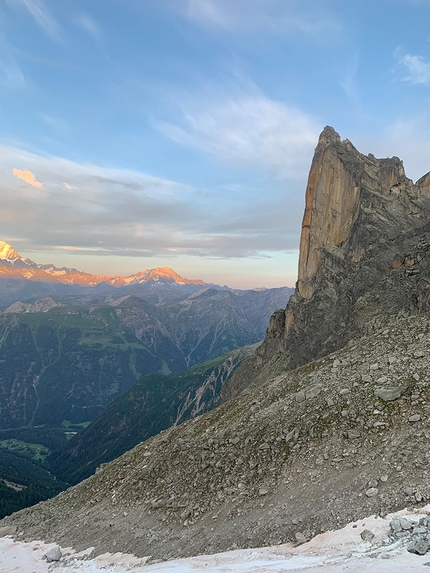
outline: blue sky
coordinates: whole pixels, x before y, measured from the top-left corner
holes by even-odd
[[[244,288],[295,284],[299,237],[307,175],[318,136],[325,125],[331,125],[361,151],[381,157],[396,155],[403,159],[408,176],[415,180],[430,169],[430,0],[127,0],[3,0],[0,4],[0,178],[1,193],[0,238],[33,260],[75,267],[95,273],[128,274],[156,266],[170,266],[184,276]]]

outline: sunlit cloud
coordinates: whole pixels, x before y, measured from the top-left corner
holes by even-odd
[[[13,175],[18,178],[35,187],[40,188],[44,185],[40,182],[36,180],[36,176],[31,172],[28,170],[21,170],[14,168],[13,171]]]
[[[64,182],[64,185],[67,190],[71,190],[74,188],[68,184],[69,183]]]
[[[316,120],[299,109],[268,98],[254,86],[250,93],[225,94],[216,91],[208,97],[200,96],[196,98],[190,97],[183,100],[181,113],[175,122],[158,122],[156,126],[158,130],[179,144],[211,155],[233,168],[264,169],[279,178],[301,178],[307,171],[321,126]]]
[[[402,78],[403,81],[406,81],[416,85],[419,84],[430,85],[430,62],[427,62],[422,56],[407,54],[399,59],[399,63],[407,68],[407,75]]]

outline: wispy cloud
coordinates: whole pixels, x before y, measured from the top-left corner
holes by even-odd
[[[45,123],[50,127],[56,131],[64,131],[68,129],[68,124],[63,120],[59,118],[54,117],[45,113],[40,113],[40,117],[43,121]]]
[[[416,55],[406,54],[397,61],[407,69],[407,75],[402,78],[403,81],[406,81],[416,85],[421,84],[430,85],[430,62],[426,61],[422,56]]]
[[[247,92],[239,92],[232,95],[210,89],[211,96],[183,97],[181,116],[174,122],[157,122],[156,127],[169,138],[184,146],[209,154],[232,167],[239,168],[263,169],[280,178],[293,178],[302,177],[308,166],[321,127],[316,120],[299,109],[268,98],[254,86]]]
[[[28,170],[21,170],[14,168],[12,171],[14,176],[35,187],[39,188],[43,187],[43,183],[37,181],[36,177],[33,173]]]
[[[26,83],[24,75],[20,67],[14,58],[9,56],[0,57],[0,85],[6,88],[19,88],[24,87]]]
[[[12,5],[20,5],[26,8],[34,20],[38,27],[53,39],[57,41],[61,39],[61,30],[60,26],[42,0],[5,0]]]
[[[81,13],[76,20],[77,24],[84,30],[93,38],[99,41],[101,38],[101,32],[100,27],[96,20],[86,13]]]
[[[271,184],[271,193],[260,192],[256,201],[249,202],[249,193],[224,189],[203,190],[138,172],[76,163],[57,157],[45,157],[8,146],[0,146],[0,184],[2,191],[2,208],[0,212],[0,227],[4,236],[19,237],[21,250],[78,249],[88,254],[159,257],[183,254],[220,258],[268,256],[261,253],[284,251],[297,248],[300,216],[302,209],[301,201],[292,200],[285,192],[272,192],[277,183]],[[17,170],[17,165],[25,165],[27,169]],[[17,178],[28,183],[23,185]]]
[[[346,95],[351,101],[355,105],[360,105],[359,98],[357,93],[356,84],[356,80],[357,72],[359,64],[359,55],[357,52],[353,57],[348,66],[344,77],[341,82],[341,86]]]
[[[175,0],[170,4],[181,14],[190,21],[200,26],[216,28],[231,32],[240,31],[250,31],[258,29],[266,29],[286,33],[297,32],[309,35],[317,35],[330,33],[332,37],[326,36],[326,40],[333,40],[333,34],[340,34],[343,30],[343,26],[337,14],[326,5],[322,6],[319,0],[310,0],[305,3],[294,0],[237,0],[233,2],[229,0]]]

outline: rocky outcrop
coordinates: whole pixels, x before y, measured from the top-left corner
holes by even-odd
[[[326,127],[320,136],[309,174],[300,244],[298,279],[295,292],[284,311],[275,313],[270,321],[265,342],[258,351],[252,368],[259,370],[269,358],[280,352],[283,356],[284,367],[289,370],[316,359],[344,346],[349,340],[367,333],[374,318],[379,314],[418,313],[429,310],[430,276],[430,172],[415,183],[406,177],[402,161],[398,158],[378,159],[371,154],[364,156],[347,140],[342,141],[332,127]],[[244,364],[224,389],[224,399],[230,399],[249,383],[250,364]]]

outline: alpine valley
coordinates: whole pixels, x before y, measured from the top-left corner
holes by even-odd
[[[181,277],[171,269],[165,267],[146,270],[130,277],[94,276],[71,269],[38,264],[23,258],[7,243],[1,241],[0,246],[0,328],[0,465],[0,487],[13,483],[6,491],[11,497],[23,499],[23,505],[43,499],[34,495],[29,502],[27,489],[32,477],[41,486],[47,481],[55,494],[60,486],[49,472],[51,459],[56,459],[55,468],[67,481],[87,476],[76,467],[60,468],[58,462],[67,458],[59,454],[65,447],[74,444],[73,436],[85,429],[117,397],[132,387],[142,376],[155,375],[148,383],[155,391],[140,433],[134,432],[132,445],[170,425],[201,413],[213,406],[223,385],[244,356],[249,356],[249,350],[230,356],[231,351],[261,341],[264,337],[268,320],[273,311],[284,306],[293,290],[288,288],[245,290],[235,290]],[[182,377],[178,383],[175,376],[208,361],[208,365],[191,376],[194,392],[216,368],[229,361],[230,366],[211,387],[211,397],[205,396],[194,409],[184,405],[187,384]],[[92,472],[98,463],[112,459],[112,454],[99,455],[104,449],[101,442],[93,463],[87,457],[85,461]],[[123,453],[130,441],[122,448],[113,448],[111,452]],[[162,403],[166,415],[159,417]],[[18,509],[18,501],[9,508]]]

